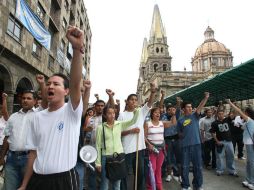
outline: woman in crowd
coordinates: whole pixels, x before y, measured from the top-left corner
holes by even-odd
[[[156,187],[157,190],[161,190],[163,189],[161,176],[161,169],[164,159],[164,128],[167,128],[176,125],[176,119],[175,114],[176,110],[175,109],[171,109],[172,114],[171,112],[172,117],[170,121],[160,121],[160,108],[156,107],[152,108],[150,114],[151,120],[146,123],[145,125],[145,129],[146,143],[149,150],[149,159],[151,162],[154,174],[155,179]],[[147,185],[146,185],[148,190],[151,190],[152,188],[150,179],[147,180]]]
[[[123,147],[121,141],[121,134],[122,130],[126,130],[129,126],[133,125],[137,120],[139,114],[139,110],[135,110],[134,113],[132,120],[128,121],[116,121],[115,118],[115,107],[113,106],[106,106],[103,111],[103,120],[105,120],[106,121],[101,124],[103,125],[98,126],[96,133],[96,148],[98,152],[98,156],[96,162],[95,162],[97,170],[101,173],[101,179],[100,190],[106,190],[109,188],[108,185],[109,181],[106,177],[106,167],[105,169],[106,162],[106,158],[108,157],[112,157],[114,153],[118,153],[119,154],[124,152]],[[120,180],[116,180],[118,181],[110,181],[112,185],[112,190],[120,190]]]

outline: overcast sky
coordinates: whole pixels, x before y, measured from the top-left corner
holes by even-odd
[[[122,104],[124,100],[131,93],[136,93],[138,76],[143,40],[146,36],[149,40],[154,5],[158,4],[164,26],[166,30],[170,54],[172,57],[172,71],[183,71],[184,67],[191,71],[191,66],[190,61],[194,54],[197,47],[203,43],[204,39],[204,32],[208,25],[215,31],[215,39],[224,44],[227,48],[231,50],[234,58],[233,62],[235,66],[254,57],[254,51],[253,47],[254,39],[254,14],[253,10],[254,4],[253,0],[171,0],[84,0],[92,32],[91,69],[92,92],[90,102],[95,101],[93,94],[98,93],[101,99],[108,100],[104,89],[109,88],[116,92],[115,98],[120,99]]]

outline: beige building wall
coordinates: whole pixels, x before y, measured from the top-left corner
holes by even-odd
[[[91,41],[92,35],[86,10],[83,0],[28,0],[26,1],[31,9],[39,16],[45,27],[50,33],[52,37],[50,51],[49,51],[36,41],[32,35],[15,16],[16,0],[3,0],[0,5],[0,87],[0,93],[5,92],[9,95],[8,102],[9,111],[12,112],[14,107],[14,111],[18,111],[14,106],[18,107],[19,101],[19,95],[22,90],[27,89],[32,89],[37,90],[37,84],[35,78],[35,74],[44,74],[46,78],[57,72],[63,73],[69,75],[70,64],[72,57],[72,51],[65,36],[68,25],[71,24],[81,28],[85,34],[84,44],[85,52],[83,59],[83,65],[86,70],[85,78],[90,79],[90,67]]]

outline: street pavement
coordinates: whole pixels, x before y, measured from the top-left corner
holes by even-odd
[[[203,186],[204,190],[247,190],[247,188],[242,187],[241,183],[244,179],[245,175],[245,170],[246,160],[241,160],[235,159],[236,163],[236,168],[239,175],[239,177],[235,177],[231,176],[225,173],[224,175],[220,176],[216,175],[214,170],[211,170],[203,169],[204,184]],[[180,184],[172,179],[170,182],[166,182],[164,178],[163,180],[163,184],[164,190],[179,190],[181,189]],[[190,185],[192,181],[192,173],[190,173]]]

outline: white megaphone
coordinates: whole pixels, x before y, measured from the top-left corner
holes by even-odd
[[[96,158],[97,160],[97,155],[98,155],[97,151],[93,146],[89,145],[84,145],[86,146],[83,146],[80,150],[79,154],[81,159],[82,159],[82,161],[86,163],[88,167],[94,171],[95,171],[95,168],[90,164],[94,162],[95,162]]]

